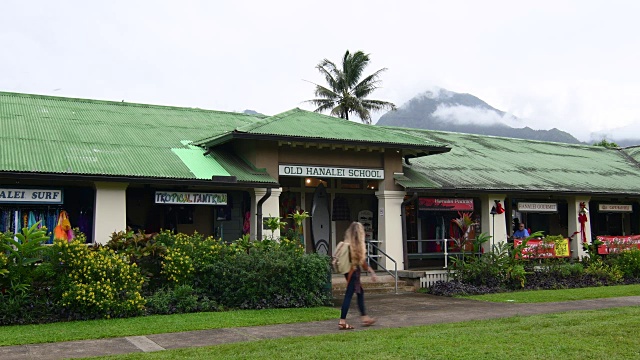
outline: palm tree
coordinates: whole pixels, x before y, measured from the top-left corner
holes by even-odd
[[[318,98],[306,101],[317,106],[315,113],[330,110],[330,114],[348,120],[350,114],[356,114],[363,123],[370,124],[371,120],[370,111],[388,109],[395,110],[395,104],[386,101],[365,99],[380,85],[379,75],[387,69],[383,68],[377,71],[361,80],[365,68],[370,62],[369,55],[359,51],[353,54],[347,50],[342,60],[342,67],[338,68],[334,63],[325,58],[316,67],[325,78],[328,83],[327,87],[316,84],[315,94]]]

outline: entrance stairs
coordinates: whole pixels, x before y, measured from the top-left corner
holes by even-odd
[[[371,276],[362,274],[361,279],[361,283],[366,295],[367,294],[386,294],[395,292],[395,280],[393,276],[385,272],[377,272],[377,282],[373,282]],[[336,274],[332,274],[332,294],[334,299],[342,299],[345,293],[347,284],[344,275]],[[398,279],[398,293],[406,293],[415,292],[414,286],[408,285],[406,281]]]

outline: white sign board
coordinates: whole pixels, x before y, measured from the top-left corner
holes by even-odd
[[[227,193],[207,193],[185,192],[155,191],[155,203],[160,204],[180,204],[203,205],[227,205]]]
[[[633,210],[632,205],[620,204],[599,204],[599,211],[602,212],[633,212]]]
[[[42,189],[30,189],[8,188],[0,188],[0,203],[17,203],[40,204],[63,204],[63,194],[62,190]]]
[[[383,169],[357,168],[326,166],[313,166],[291,165],[279,165],[279,175],[286,176],[295,176],[306,177],[310,176],[315,177],[344,178],[367,179],[384,179],[384,173]]]
[[[523,212],[557,212],[557,203],[544,203],[524,202],[518,202],[518,211]]]

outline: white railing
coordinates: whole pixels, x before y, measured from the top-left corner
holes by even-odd
[[[438,281],[443,281],[447,282],[451,280],[449,272],[445,270],[435,270],[431,271],[426,271],[423,277],[420,278],[420,286],[423,288],[427,288],[434,284]]]

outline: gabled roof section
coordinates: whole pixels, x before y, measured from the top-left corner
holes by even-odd
[[[258,122],[239,127],[233,131],[199,140],[196,144],[211,147],[227,142],[233,139],[248,139],[323,143],[346,144],[354,146],[371,146],[404,149],[409,153],[424,155],[428,154],[445,152],[450,150],[446,145],[413,135],[398,129],[391,130],[376,126],[367,125],[303,110],[297,108],[280,114],[272,116]]]
[[[631,147],[627,147],[620,149],[619,149],[622,153],[629,157],[633,162],[635,162],[638,167],[640,167],[640,146],[629,146]]]
[[[219,134],[259,121],[259,117],[243,114],[187,108],[24,94],[0,92],[0,172],[23,173],[40,173],[194,180],[210,180],[214,177],[232,177],[237,175],[228,172],[213,156],[203,156],[205,150],[187,145],[192,141],[212,132]]]
[[[522,191],[551,193],[630,194],[640,194],[640,168],[620,150],[594,146],[535,141],[469,134],[411,129],[412,133],[429,141],[448,143],[452,145],[452,151],[440,155],[413,159],[404,168],[404,179],[395,180],[407,189],[420,190],[454,190],[514,192]],[[639,156],[638,152],[631,155]]]

